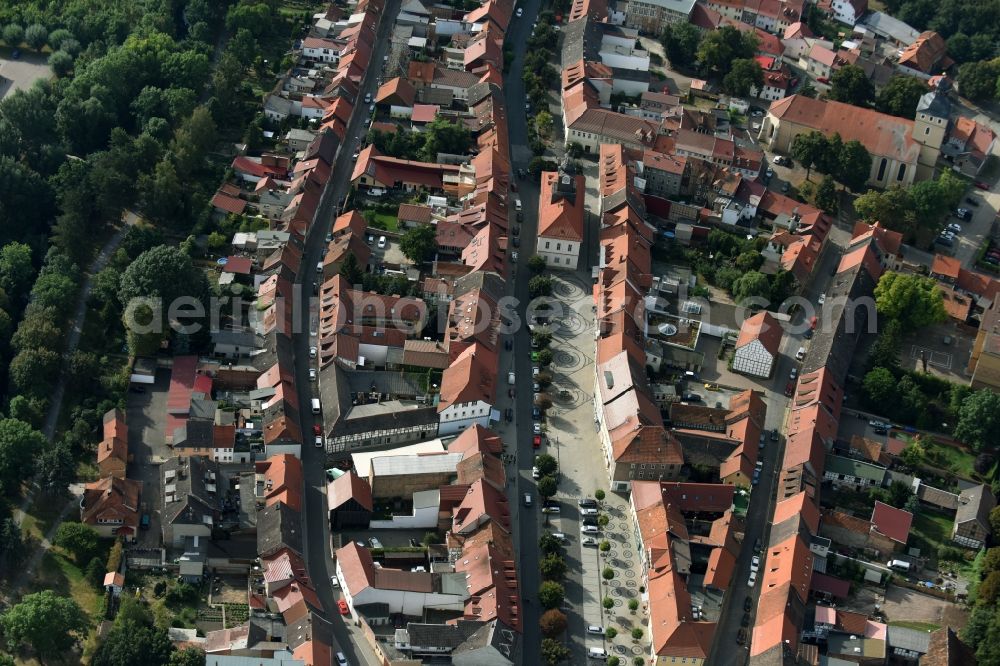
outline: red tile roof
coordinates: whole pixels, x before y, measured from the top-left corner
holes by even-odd
[[[908,538],[913,516],[910,512],[896,508],[876,500],[872,515],[871,522],[879,532],[897,542],[905,545]]]
[[[265,490],[266,506],[270,506],[280,501],[299,512],[302,508],[303,480],[302,460],[290,454],[278,454],[256,463],[256,473],[263,475],[265,483]]]
[[[935,254],[930,271],[932,275],[937,275],[957,280],[962,266],[962,262],[954,257],[950,257],[938,254]]]
[[[582,174],[571,175],[554,172],[542,172],[541,179],[538,219],[538,236],[558,240],[581,242],[583,238],[585,181]],[[560,193],[563,186],[573,191],[566,194]]]
[[[234,197],[222,192],[217,192],[213,197],[211,201],[212,206],[227,213],[242,214],[247,205],[246,201],[237,197]]]
[[[773,356],[778,355],[782,334],[782,329],[778,321],[768,311],[762,311],[746,319],[741,327],[739,336],[735,344],[735,348],[739,349],[755,340],[759,340],[766,350]]]
[[[373,500],[370,486],[367,480],[360,477],[351,469],[327,485],[327,497],[328,509],[332,510],[341,506],[352,499],[369,511],[373,511]]]
[[[252,265],[252,261],[249,257],[233,256],[229,256],[226,263],[222,268],[222,272],[227,273],[232,273],[242,275],[248,275],[251,273]]]

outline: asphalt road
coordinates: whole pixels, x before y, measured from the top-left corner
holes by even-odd
[[[747,587],[755,540],[759,538],[765,552],[769,543],[771,522],[776,502],[777,483],[784,454],[786,414],[790,399],[783,394],[791,369],[800,365],[793,357],[798,348],[810,344],[801,336],[786,333],[781,343],[781,352],[773,378],[764,388],[767,411],[765,421],[767,432],[777,428],[780,434],[778,443],[771,441],[769,436],[764,450],[760,452],[763,467],[759,483],[753,487],[745,524],[745,535],[734,573],[721,610],[708,663],[719,666],[741,666],[749,661],[749,648],[762,579],[760,571],[754,588]],[[819,294],[828,290],[832,271],[840,260],[841,248],[833,244],[831,236],[831,244],[822,258],[813,285],[802,294],[812,303],[816,303]],[[744,612],[744,603],[747,596],[753,599],[747,640],[742,648],[735,642]],[[762,568],[766,563],[761,552]],[[795,322],[801,321],[801,312]]]
[[[508,263],[513,276],[511,294],[520,301],[517,309],[522,324],[513,335],[514,351],[501,353],[501,378],[513,367],[518,385],[514,405],[516,442],[507,442],[516,453],[516,475],[511,486],[512,524],[517,526],[513,536],[519,559],[518,570],[522,600],[522,639],[521,662],[527,664],[539,663],[541,637],[538,623],[539,611],[536,592],[540,583],[537,543],[541,516],[534,482],[530,474],[533,456],[531,411],[532,407],[530,345],[530,333],[527,326],[526,309],[530,272],[526,266],[536,242],[539,186],[535,177],[518,181],[518,195],[522,202],[523,221],[520,225],[519,263]],[[513,175],[515,181],[517,168],[526,168],[533,155],[528,146],[528,120],[524,105],[526,97],[522,80],[525,51],[539,7],[539,0],[526,0],[517,5],[523,9],[523,17],[513,17],[507,31],[506,42],[515,55],[504,78],[504,91]],[[535,499],[534,506],[526,511],[522,497],[528,491]]]
[[[313,383],[309,381],[308,372],[313,363],[309,357],[309,348],[313,340],[310,336],[310,309],[306,304],[313,298],[311,284],[315,275],[313,268],[320,259],[325,235],[331,228],[339,199],[346,194],[350,186],[349,179],[353,166],[353,148],[357,140],[366,133],[369,115],[364,104],[358,104],[349,124],[344,143],[338,148],[331,177],[323,194],[315,223],[308,231],[301,263],[302,269],[296,277],[296,297],[294,305],[295,330],[292,335],[303,438],[301,457],[305,475],[305,523],[304,548],[310,577],[332,626],[336,644],[334,650],[343,652],[351,664],[379,664],[366,646],[353,643],[343,617],[338,614],[330,578],[335,575],[335,565],[329,554],[329,531],[325,494],[325,470],[327,461],[325,450],[311,446],[314,417],[308,407],[312,397]],[[374,65],[366,71],[359,95],[359,101],[368,91],[374,95],[382,61],[389,49],[391,30],[400,7],[400,0],[388,0],[378,28],[371,61]]]

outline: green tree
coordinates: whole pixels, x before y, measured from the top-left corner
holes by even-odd
[[[820,159],[827,147],[827,141],[825,136],[820,132],[814,130],[803,134],[796,135],[793,140],[790,148],[791,156],[803,167],[807,169],[807,180],[810,178],[811,170]]]
[[[838,195],[833,177],[825,175],[815,189],[814,200],[815,205],[823,211],[830,214],[835,214],[838,209]]]
[[[571,654],[569,648],[562,643],[551,638],[543,638],[541,645],[541,655],[547,666],[551,666],[568,660]]]
[[[665,53],[670,63],[675,66],[691,66],[695,63],[702,35],[702,31],[690,23],[682,22],[668,24],[661,37],[661,41],[665,49]]]
[[[0,419],[0,495],[7,495],[14,491],[23,480],[31,476],[34,468],[34,460],[46,447],[46,438],[28,424],[15,419]]]
[[[611,580],[616,576],[614,571],[611,567],[607,566],[602,570],[602,578],[607,581]]]
[[[605,490],[598,488],[593,495],[598,502],[602,502],[605,498]]]
[[[638,641],[642,639],[644,635],[643,629],[639,627],[632,628],[631,634],[633,641]]]
[[[217,136],[217,130],[215,122],[207,108],[203,106],[194,109],[178,129],[171,145],[171,150],[174,156],[177,173],[186,174],[199,173],[204,166],[206,155],[214,146]]]
[[[556,494],[557,490],[557,481],[551,476],[544,476],[537,483],[537,490],[540,495],[545,498],[550,498]]]
[[[246,29],[256,38],[260,38],[266,35],[274,24],[271,8],[268,3],[249,3],[239,2],[228,10],[225,23],[228,30],[235,33],[242,29]]]
[[[418,265],[422,264],[430,258],[436,248],[436,234],[435,227],[428,225],[420,225],[407,231],[402,237],[399,244],[402,252],[412,261]]]
[[[205,305],[210,290],[204,272],[194,267],[190,257],[186,255],[177,248],[161,245],[146,251],[130,264],[121,277],[119,299],[126,311],[126,318],[129,314],[129,304],[135,299],[151,298],[160,300],[154,313],[162,323],[161,338],[166,332],[167,319],[169,306],[184,299],[190,299]]]
[[[896,392],[897,384],[896,378],[891,371],[883,367],[876,367],[865,375],[863,382],[865,394],[868,404],[872,406],[890,404],[886,401],[891,401]]]
[[[545,259],[540,255],[535,254],[530,258],[527,263],[529,270],[533,273],[538,274],[544,271],[547,266]]]
[[[620,666],[622,660],[616,655],[611,655],[608,657],[607,664],[609,666]]]
[[[605,636],[608,641],[613,640],[617,636],[618,632],[614,627],[610,627],[605,630]]]
[[[171,658],[173,647],[166,630],[150,625],[128,621],[120,623],[117,622],[97,649],[91,662],[92,666],[144,666],[148,665],[165,666]]]
[[[10,385],[13,392],[40,397],[44,396],[51,386],[59,370],[60,358],[57,352],[47,349],[27,349],[18,353],[11,361],[8,370]]]
[[[731,62],[730,71],[723,77],[722,88],[728,94],[741,97],[749,96],[754,89],[761,90],[763,86],[763,70],[755,59],[741,58]]]
[[[597,524],[602,528],[606,528],[610,521],[610,519],[607,514],[601,514],[597,519]]]
[[[551,115],[548,111],[542,110],[535,115],[534,122],[535,130],[539,137],[544,140],[549,138],[553,129],[553,119]]]
[[[548,609],[557,608],[562,605],[565,595],[564,587],[560,583],[553,581],[545,581],[540,584],[538,595],[539,601],[544,608]]]
[[[61,49],[62,45],[65,41],[75,39],[73,35],[70,31],[63,28],[59,28],[49,33],[47,41],[52,51],[57,51]]]
[[[565,614],[554,608],[545,611],[540,617],[539,623],[543,635],[548,638],[553,638],[563,633],[566,629],[568,623]]]
[[[955,438],[967,444],[978,452],[995,447],[1000,438],[1000,395],[986,389],[972,392],[964,401],[958,413],[958,420],[954,433]]]
[[[25,302],[35,278],[35,272],[32,262],[32,251],[28,245],[18,242],[9,242],[0,249],[0,285],[12,301],[16,304]]]
[[[87,617],[83,611],[71,597],[60,595],[50,589],[27,595],[17,604],[0,617],[0,624],[8,644],[15,647],[25,644],[31,646],[41,659],[45,660],[66,655],[69,651],[75,647],[88,628],[89,624]]]
[[[139,187],[142,205],[147,216],[160,223],[178,228],[185,228],[188,220],[188,197],[174,164],[170,159],[165,158],[156,164],[152,174],[142,175],[139,180]]]
[[[44,450],[36,459],[36,466],[37,480],[40,486],[50,493],[57,495],[61,495],[65,493],[68,487],[76,478],[76,464],[69,446],[61,442]]]
[[[253,34],[245,28],[241,28],[232,36],[227,45],[227,51],[233,55],[241,63],[248,64],[252,62],[259,51],[259,46],[257,41]]]
[[[24,39],[31,48],[35,50],[40,50],[46,43],[48,39],[48,32],[45,26],[37,23],[27,27],[24,33]]]
[[[886,228],[904,233],[912,232],[913,228],[913,203],[908,190],[898,186],[894,186],[884,191],[871,190],[857,197],[854,202],[854,208],[857,214],[865,221],[869,223],[879,222]]]
[[[605,610],[610,611],[614,606],[614,601],[610,596],[605,596],[602,601],[602,605]]]
[[[810,80],[807,80],[799,89],[796,94],[804,97],[813,98],[817,98],[818,91]]]
[[[561,555],[562,551],[562,545],[558,539],[549,532],[544,532],[539,539],[539,549],[543,556],[554,555]]]
[[[989,516],[989,521],[991,528],[994,533],[1000,533],[1000,505],[990,511]]]
[[[75,561],[81,564],[89,560],[95,553],[99,544],[99,540],[97,532],[89,526],[78,522],[66,521],[59,525],[54,541],[55,545],[69,552],[73,557]]]
[[[639,607],[639,603],[637,599],[633,598],[628,601],[628,607],[630,611],[634,613]]]
[[[425,142],[421,152],[422,160],[436,163],[439,153],[459,155],[465,155],[469,150],[472,144],[472,135],[468,128],[464,125],[440,118],[426,125],[424,133]]]
[[[973,101],[985,101],[995,97],[998,77],[1000,73],[1000,58],[988,61],[970,62],[964,64],[959,68],[957,81],[960,94]]]
[[[24,30],[22,26],[17,24],[12,23],[3,28],[3,38],[5,43],[12,48],[20,46],[24,39]]]
[[[853,139],[843,144],[840,151],[837,168],[834,177],[846,187],[854,191],[859,191],[865,187],[871,172],[872,160],[871,155],[861,143]]]
[[[540,454],[535,459],[534,466],[537,467],[541,476],[549,476],[554,474],[557,469],[557,462],[555,458],[548,454]]]
[[[734,300],[738,303],[743,303],[752,298],[766,298],[770,292],[770,285],[767,276],[757,271],[749,271],[736,279],[732,286],[732,295]]]
[[[552,292],[552,280],[550,276],[536,275],[529,280],[529,295],[533,298],[541,296],[550,296]]]
[[[599,543],[599,549],[602,553],[606,553],[610,551],[611,545],[608,540],[604,539]]]
[[[51,53],[48,59],[48,64],[58,77],[64,77],[71,72],[73,65],[73,56],[62,50]]]
[[[927,92],[927,83],[917,77],[902,75],[896,75],[891,78],[889,82],[876,93],[875,107],[879,111],[912,120],[916,114],[916,110],[920,97]]]
[[[836,71],[830,78],[830,88],[827,94],[828,99],[866,108],[874,98],[874,87],[863,69],[857,65],[847,64]]]
[[[565,561],[560,555],[554,554],[550,554],[542,559],[540,563],[540,570],[544,579],[558,581],[562,579],[565,574],[567,569],[567,565]]]
[[[915,274],[904,274],[891,271],[882,275],[875,289],[876,304],[878,311],[889,318],[898,320],[905,330],[916,330],[948,319],[943,304],[942,293],[933,279]]]
[[[732,26],[726,25],[714,31],[710,31],[704,35],[698,47],[697,56],[702,72],[706,74],[724,78],[736,60],[753,58],[757,44],[757,36],[751,32],[744,32]]]

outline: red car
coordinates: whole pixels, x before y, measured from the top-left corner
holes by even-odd
[[[794,393],[795,389],[795,381],[793,380],[787,383],[784,392],[785,396],[791,397]]]
[[[540,448],[541,444],[541,436],[539,435],[534,435],[533,438],[532,442],[533,448],[537,449]]]
[[[316,435],[321,435],[322,433],[322,427],[318,424],[314,424],[313,427],[313,434]]]
[[[988,190],[990,186],[986,183],[981,181],[977,181],[974,183],[975,187],[976,187],[982,190]]]
[[[347,603],[345,599],[340,599],[337,603],[338,608],[340,615],[349,615],[350,611]]]

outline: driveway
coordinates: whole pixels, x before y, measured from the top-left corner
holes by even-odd
[[[923,594],[913,590],[896,586],[890,584],[887,589],[883,605],[883,609],[889,622],[898,621],[925,622],[942,626],[963,627],[967,624],[968,612],[961,606],[933,596]]]
[[[144,387],[144,393],[137,393],[131,390],[126,393],[126,420],[128,428],[129,449],[132,459],[128,466],[127,477],[143,482],[142,496],[143,504],[151,519],[150,528],[139,532],[137,546],[141,548],[158,548],[161,528],[160,513],[162,508],[159,467],[161,462],[171,457],[172,453],[165,443],[166,402],[171,372],[167,369],[157,369],[155,377],[155,384]]]

